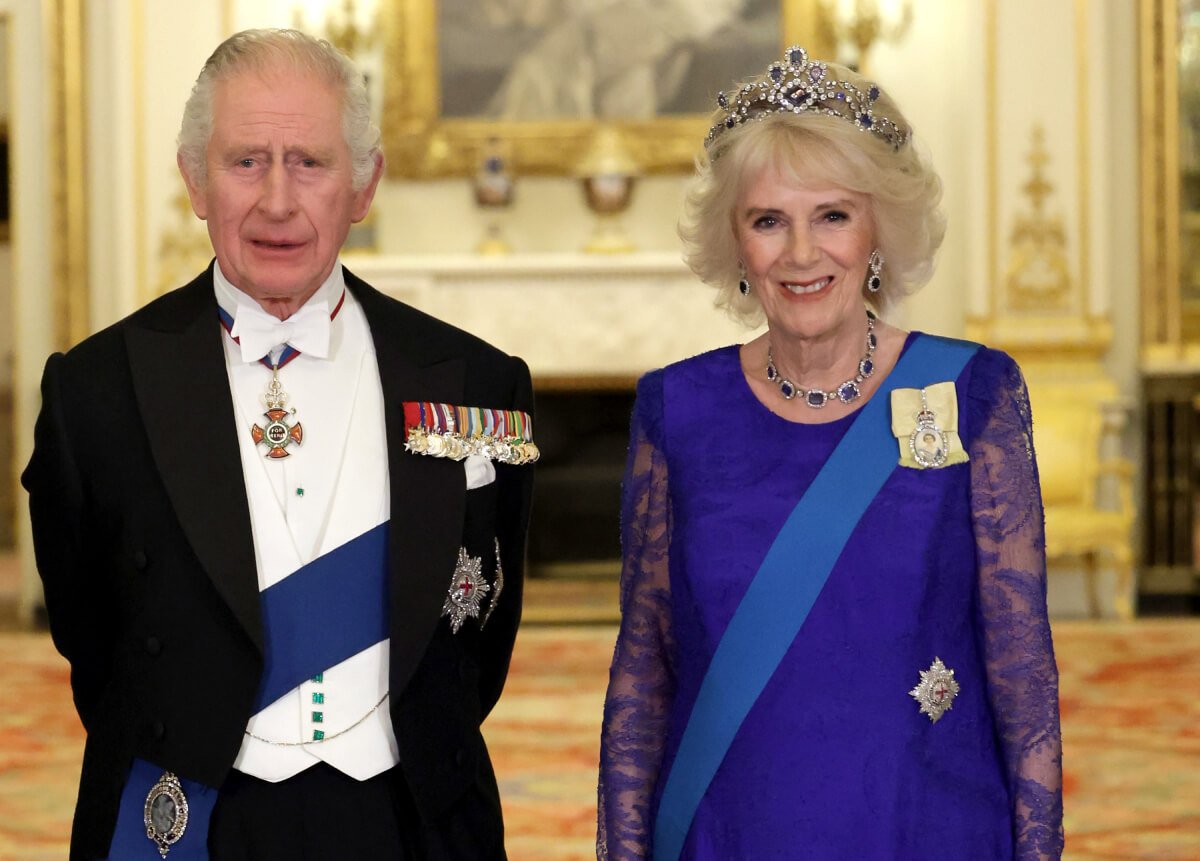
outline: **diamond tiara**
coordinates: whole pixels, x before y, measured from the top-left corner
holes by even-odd
[[[761,119],[775,113],[815,112],[845,119],[861,130],[877,135],[897,151],[909,141],[909,131],[887,118],[875,115],[872,107],[881,94],[878,86],[871,83],[865,92],[845,81],[838,80],[830,74],[827,64],[819,61],[810,61],[804,48],[793,46],[786,50],[783,61],[772,62],[763,79],[757,83],[748,83],[732,94],[722,92],[717,95],[718,107],[726,113],[710,130],[705,141],[705,149],[709,151],[724,132],[752,119]]]

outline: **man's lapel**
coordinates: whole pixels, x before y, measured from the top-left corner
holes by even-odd
[[[262,650],[262,631],[256,561],[230,390],[224,357],[210,270],[183,289],[144,310],[126,325],[126,338],[134,386],[156,466],[188,540],[209,577],[257,647]]]
[[[465,512],[466,482],[463,464],[447,459],[420,456],[405,451],[404,401],[426,401],[463,404],[466,359],[452,355],[418,322],[422,315],[396,304],[346,271],[346,282],[364,309],[377,355],[387,427],[391,503],[389,532],[391,615],[391,648],[390,679],[392,691],[403,691],[436,628],[455,566]]]
[[[157,467],[189,542],[216,587],[257,647],[262,648],[262,625],[254,548],[234,416],[210,271],[165,301],[147,309],[125,328],[135,390]],[[463,402],[466,360],[452,355],[417,322],[420,314],[396,305],[347,271],[346,282],[364,309],[377,354],[387,427],[391,503],[389,581],[391,596],[391,687],[398,692],[404,688],[436,627],[455,566],[465,510],[465,475],[462,463],[405,452],[404,401]]]

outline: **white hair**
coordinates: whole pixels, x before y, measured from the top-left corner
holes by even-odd
[[[734,206],[745,185],[766,170],[778,170],[784,177],[807,187],[835,186],[868,195],[877,248],[884,258],[883,289],[874,294],[861,284],[862,297],[881,311],[927,282],[933,273],[935,255],[945,234],[945,218],[940,208],[942,185],[928,158],[911,140],[898,150],[876,135],[866,133],[849,119],[812,112],[775,112],[722,133],[718,147],[699,156],[696,173],[689,184],[679,231],[685,246],[685,260],[702,281],[718,289],[716,304],[745,325],[756,326],[765,318],[757,294],[740,294],[739,248],[733,220]],[[911,128],[890,96],[881,92],[874,108],[904,128]],[[829,63],[830,71],[865,91],[871,84],[847,68]],[[724,117],[724,111],[716,112],[714,122]]]
[[[185,171],[193,181],[202,184],[206,178],[206,150],[213,131],[213,100],[216,83],[250,71],[259,73],[288,68],[314,74],[340,91],[342,104],[342,131],[351,155],[353,189],[357,191],[365,187],[373,175],[381,143],[380,129],[372,122],[364,78],[350,59],[326,41],[290,29],[257,29],[241,31],[222,42],[204,64],[185,106],[177,143],[179,156]]]

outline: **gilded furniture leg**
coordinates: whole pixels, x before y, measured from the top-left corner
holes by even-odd
[[[1133,569],[1131,555],[1126,548],[1122,547],[1114,553],[1115,587],[1114,604],[1118,618],[1125,621],[1132,620],[1134,616],[1132,575]]]
[[[1098,567],[1095,552],[1089,551],[1080,555],[1087,600],[1089,618],[1102,618],[1102,607],[1100,601],[1097,581],[1098,575]]]

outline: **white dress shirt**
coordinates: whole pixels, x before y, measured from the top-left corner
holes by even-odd
[[[340,262],[305,307],[324,303],[331,312],[345,293],[341,309],[329,325],[327,358],[302,353],[279,370],[280,381],[296,414],[287,420],[302,425],[303,440],[287,446],[288,457],[268,458],[266,445],[253,442],[251,425],[266,426],[264,395],[272,377],[271,369],[247,355],[227,332],[224,343],[254,541],[260,591],[282,580],[306,564],[388,520],[390,506],[387,447],[382,393],[373,341],[362,308],[346,289]],[[361,781],[398,764],[398,750],[389,716],[387,639],[324,671],[322,682],[306,681],[250,719],[235,768],[264,780],[278,782],[322,761]],[[218,304],[233,318],[236,333],[239,309],[260,310],[254,300],[234,287],[215,265],[214,284]],[[309,343],[319,343],[324,333],[308,333]],[[324,733],[324,740],[314,742],[314,731]]]

